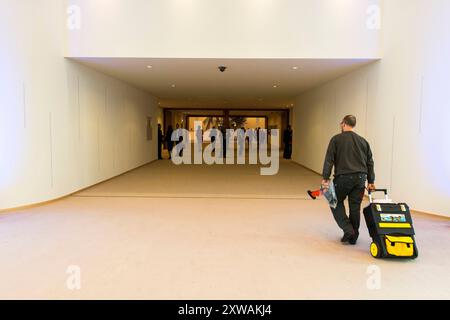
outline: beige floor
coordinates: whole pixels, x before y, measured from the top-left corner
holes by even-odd
[[[414,261],[392,261],[371,259],[368,250],[370,240],[363,224],[361,238],[357,246],[340,245],[340,234],[324,201],[306,200],[304,189],[318,185],[320,177],[292,163],[283,162],[278,177],[260,177],[256,167],[219,166],[209,167],[173,166],[169,161],[149,165],[65,199],[30,209],[19,210],[0,215],[0,298],[40,298],[76,299],[83,298],[195,299],[334,299],[450,298],[450,220],[419,214],[413,215],[421,257]],[[66,288],[67,268],[70,264],[81,267],[81,289],[73,291]],[[367,287],[367,268],[376,264],[381,272],[381,290],[372,290]],[[267,193],[269,199],[261,199]]]
[[[178,197],[249,198],[308,199],[305,190],[321,185],[318,175],[292,162],[284,160],[280,160],[280,170],[276,176],[260,176],[260,165],[174,165],[168,160],[155,162],[118,177],[78,193],[79,196],[123,196],[138,197],[142,196],[149,197]]]

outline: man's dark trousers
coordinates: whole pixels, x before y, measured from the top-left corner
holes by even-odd
[[[332,209],[333,215],[339,227],[346,233],[354,234],[354,233],[358,234],[360,223],[360,215],[361,203],[364,196],[365,184],[368,175],[361,173],[357,173],[353,174],[338,175],[334,180],[334,184],[338,203],[336,209]],[[344,205],[344,201],[348,196],[349,210],[349,218],[346,214]]]

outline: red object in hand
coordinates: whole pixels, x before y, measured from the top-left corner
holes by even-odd
[[[315,200],[315,199],[321,195],[321,190],[319,189],[320,190],[313,191],[309,190],[307,191],[310,197]]]

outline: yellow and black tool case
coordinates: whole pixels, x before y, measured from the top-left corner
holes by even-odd
[[[385,258],[389,257],[396,258],[405,258],[414,259],[418,257],[418,252],[414,237],[415,234],[412,219],[408,205],[403,203],[393,203],[389,200],[386,188],[369,191],[369,196],[370,204],[363,210],[365,219],[372,241],[370,251],[373,257],[378,258]],[[374,200],[372,196],[372,192],[384,192],[386,199]]]

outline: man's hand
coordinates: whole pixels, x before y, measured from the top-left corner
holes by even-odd
[[[371,191],[376,190],[376,188],[375,184],[368,184],[368,185],[367,189]]]
[[[329,186],[330,180],[327,180],[323,179],[321,185],[322,189],[327,190],[329,189]]]

